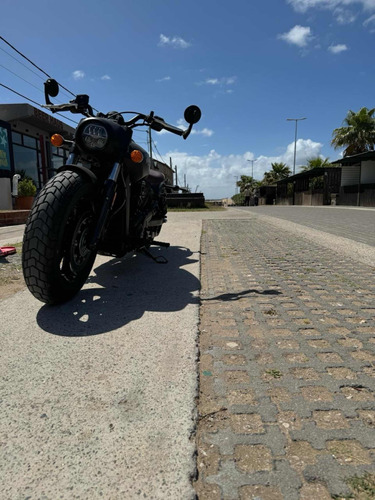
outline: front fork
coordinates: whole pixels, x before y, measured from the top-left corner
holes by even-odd
[[[111,209],[115,199],[117,181],[121,170],[121,165],[117,162],[115,162],[109,176],[106,180],[104,186],[104,199],[98,220],[89,246],[92,248],[96,247],[100,239],[106,224]],[[70,153],[66,163],[66,165],[70,165],[75,164],[76,156],[74,153]],[[128,192],[126,192],[126,200],[127,206],[130,201],[130,197]],[[127,209],[127,214],[129,213]]]
[[[109,214],[114,202],[115,198],[117,181],[121,168],[120,164],[116,162],[113,167],[109,176],[105,182],[104,187],[104,199],[102,207],[98,221],[96,225],[93,237],[90,243],[90,247],[95,247],[99,241],[101,237],[104,228],[108,219]]]

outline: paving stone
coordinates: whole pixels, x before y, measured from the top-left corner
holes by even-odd
[[[256,499],[269,500],[283,500],[284,498],[282,494],[279,489],[275,487],[254,485],[256,486],[244,486],[240,488],[239,492],[239,496],[240,500],[252,500]]]
[[[332,498],[329,492],[325,486],[321,484],[317,483],[308,483],[303,485],[300,491],[300,500],[311,500],[315,499],[324,500],[331,500]]]
[[[262,445],[238,445],[235,449],[235,459],[236,465],[239,470],[243,472],[250,472],[269,471],[273,469],[272,460],[272,455],[270,449]]]
[[[237,434],[257,434],[264,433],[265,431],[260,415],[256,414],[236,414],[231,416],[231,424],[233,431]]]
[[[327,411],[317,411],[313,412],[313,418],[319,428],[328,429],[334,429],[349,428],[350,424],[341,411],[333,410],[329,410]]]
[[[375,290],[374,269],[338,254],[256,218],[244,220],[208,220],[203,222],[201,274],[200,392],[198,404],[199,420],[196,436],[198,445],[196,490],[198,498],[230,500],[250,498],[299,500],[323,499],[350,495],[346,478],[375,472]]]

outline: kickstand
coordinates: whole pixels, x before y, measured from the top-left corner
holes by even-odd
[[[168,260],[163,256],[156,256],[158,257],[153,256],[150,252],[146,247],[143,247],[138,251],[143,253],[150,258],[155,262],[159,264],[164,264],[168,263]]]

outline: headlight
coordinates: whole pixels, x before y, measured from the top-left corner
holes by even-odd
[[[82,139],[85,146],[90,149],[95,150],[99,150],[104,148],[108,140],[108,134],[106,129],[102,126],[95,124],[87,124],[82,133]]]

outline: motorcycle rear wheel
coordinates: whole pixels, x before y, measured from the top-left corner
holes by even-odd
[[[67,301],[75,295],[83,286],[90,272],[96,257],[96,250],[89,247],[89,243],[95,224],[94,202],[95,198],[95,188],[91,181],[77,172],[67,170],[57,174],[44,187],[36,199],[26,224],[23,242],[22,265],[25,282],[31,293],[39,300],[48,304],[55,304]]]

